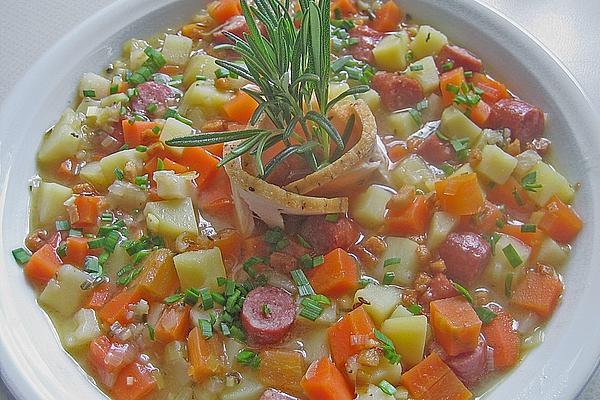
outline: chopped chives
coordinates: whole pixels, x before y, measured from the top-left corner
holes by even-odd
[[[113,84],[112,86],[111,84],[110,90],[110,94],[115,94],[119,91],[118,90],[119,85],[117,84]]]
[[[471,78],[473,75],[473,71],[466,71],[465,70],[464,75],[466,78]]]
[[[147,112],[151,113],[155,113],[158,109],[158,105],[155,103],[151,103],[147,105],[146,110]]]
[[[521,225],[521,232],[526,233],[535,233],[537,229],[536,225],[534,224],[525,224]]]
[[[335,213],[337,214],[328,214],[325,216],[325,220],[328,222],[333,222],[331,223],[337,222],[339,218],[339,214]]]
[[[303,247],[308,249],[312,249],[312,246],[299,234],[297,234],[297,237],[299,242]]]
[[[96,97],[96,93],[95,90],[91,90],[91,89],[89,90],[83,90],[83,97]]]
[[[136,151],[141,152],[146,152],[148,149],[148,147],[144,145],[140,145],[136,146]]]
[[[542,185],[536,182],[537,175],[535,171],[529,173],[522,178],[521,183],[522,186],[526,191],[535,192],[542,188]]]
[[[445,176],[449,176],[453,174],[455,171],[454,167],[449,164],[446,162],[445,162],[441,164],[439,168],[442,170]]]
[[[164,304],[170,305],[176,303],[180,301],[184,298],[185,295],[182,293],[177,293],[167,297],[163,300]]]
[[[30,260],[31,256],[28,251],[23,248],[19,248],[12,250],[12,254],[16,262],[21,265],[25,264]]]
[[[158,135],[160,132],[160,127],[158,126],[154,126],[151,130],[154,134]]]
[[[442,71],[445,72],[452,70],[454,67],[454,63],[451,61],[449,61],[441,65],[442,68]]]
[[[148,333],[150,340],[154,341],[155,339],[155,330],[153,326],[149,324],[146,324],[148,332]]]
[[[390,363],[394,365],[399,363],[402,357],[397,353],[394,345],[390,338],[380,331],[376,329],[373,329],[376,338],[381,344],[380,348],[382,349],[384,356]]]
[[[514,274],[511,272],[506,274],[505,278],[504,287],[504,292],[507,298],[513,297],[512,296],[512,285]]]
[[[422,314],[422,307],[418,304],[414,303],[416,304],[412,304],[407,307],[407,310],[410,312],[414,315],[418,315]]]
[[[102,213],[101,216],[101,220],[102,222],[106,222],[111,223],[113,220],[113,215],[110,213]]]
[[[410,71],[422,71],[424,68],[425,67],[421,64],[410,65]]]
[[[110,253],[105,250],[98,256],[98,261],[100,265],[103,265],[108,259],[110,255]]]
[[[391,271],[386,271],[383,278],[383,283],[384,285],[388,285],[392,283],[394,281],[395,277],[395,273]]]
[[[82,234],[81,230],[75,229],[70,229],[69,232],[69,236],[72,237],[83,237],[83,232]]]
[[[454,94],[458,94],[460,90],[461,89],[457,86],[449,83],[449,84],[446,85],[446,90]]]
[[[496,245],[500,238],[500,236],[499,234],[495,232],[490,236],[489,241],[491,247],[492,255],[495,255],[496,247]]]
[[[263,316],[268,317],[270,316],[272,312],[268,304],[263,304],[261,308],[261,313],[262,311]]]
[[[165,170],[164,169],[165,167],[164,162],[161,158],[157,158],[156,170],[159,171]]]
[[[312,262],[312,266],[315,267],[316,267],[323,264],[324,262],[324,256],[322,255],[318,255],[314,257],[313,256]]]
[[[224,296],[219,293],[215,292],[211,292],[211,296],[214,302],[222,306],[224,306],[226,301],[224,297]]]
[[[412,108],[408,110],[408,112],[411,117],[418,126],[421,126],[423,122],[422,120],[422,116],[420,112],[417,110]]]
[[[100,265],[99,260],[97,257],[93,256],[86,256],[84,260],[84,270],[89,273],[97,274],[101,273],[102,269]]]
[[[472,296],[468,290],[461,285],[457,283],[453,283],[454,288],[471,304],[475,303],[474,302],[474,300]]]
[[[240,351],[239,351],[236,357],[237,362],[244,365],[254,368],[258,368],[260,364],[261,360],[258,354],[250,350],[245,349]]]
[[[310,298],[311,299],[322,305],[327,306],[331,305],[331,301],[327,296],[320,294],[314,294],[316,295],[311,295]]]
[[[192,306],[196,305],[199,299],[199,292],[197,289],[193,288],[189,288],[184,291],[184,295],[183,302],[191,306]]]
[[[497,315],[493,311],[486,307],[480,306],[482,307],[475,307],[474,309],[479,318],[484,324],[488,324],[492,322],[496,317]]]
[[[67,249],[66,242],[62,242],[57,248],[57,253],[60,258],[65,257],[67,253]]]
[[[201,288],[199,291],[199,296],[202,303],[203,309],[206,310],[212,309],[214,307],[214,303],[213,298],[209,289],[207,288]]]
[[[213,327],[211,323],[207,320],[203,319],[198,319],[198,323],[201,329],[202,335],[204,338],[208,339],[212,338],[213,334]]]
[[[393,257],[385,260],[383,266],[385,267],[383,268],[388,267],[392,265],[400,264],[401,263],[401,259],[398,257]]]
[[[423,100],[416,104],[416,110],[419,111],[423,111],[423,110],[428,108],[429,106],[429,101],[426,99]]]
[[[229,337],[233,338],[241,342],[243,342],[246,340],[246,336],[244,332],[239,327],[235,325],[232,325],[229,327],[230,333]],[[260,358],[258,363],[260,364]]]
[[[221,323],[220,328],[221,326],[221,331],[223,334],[223,335],[227,337],[230,336],[230,330],[226,323]]]
[[[128,144],[126,143],[122,145],[117,151],[117,152],[125,150],[128,150],[129,148]]]
[[[58,220],[55,222],[56,230],[59,231],[67,231],[71,229],[70,224],[68,220]]]
[[[311,295],[315,293],[304,273],[301,269],[297,269],[290,272],[293,280],[298,288],[300,296],[306,296]]]
[[[196,81],[206,81],[207,79],[207,77],[203,75],[196,75],[195,78]]]
[[[322,305],[318,302],[310,298],[303,298],[301,302],[301,309],[299,315],[309,320],[314,321],[320,317],[323,313],[323,309]]]
[[[229,76],[229,70],[226,69],[222,67],[220,68],[219,68],[214,72],[217,79],[225,78]]]
[[[115,168],[114,173],[115,176],[117,180],[123,180],[124,178],[124,172],[119,168]]]
[[[396,388],[390,383],[386,380],[383,380],[376,385],[386,394],[392,396],[397,392]]]
[[[105,239],[103,238],[98,238],[88,241],[88,248],[91,249],[95,249],[102,248],[104,247]]]
[[[509,262],[513,268],[515,268],[522,264],[522,260],[518,253],[512,244],[508,244],[507,246],[502,249],[502,251]]]
[[[147,188],[149,185],[148,175],[144,175],[142,176],[136,176],[134,182],[136,185],[143,189],[147,189]]]

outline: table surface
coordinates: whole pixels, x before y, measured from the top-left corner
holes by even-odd
[[[597,56],[600,51],[600,1],[592,0],[480,0],[499,10],[534,35],[559,58],[572,73],[585,90],[596,110],[600,110],[600,68],[597,61]],[[3,61],[3,72],[0,78],[0,99],[5,98],[12,87],[21,77],[27,69],[46,48],[58,40],[77,24],[114,0],[55,0],[26,2],[16,1],[3,1],[3,11],[0,21],[0,51]],[[577,400],[591,400],[600,398],[600,371],[597,372]],[[0,399],[12,399],[0,381]]]

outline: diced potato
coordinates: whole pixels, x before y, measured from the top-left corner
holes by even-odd
[[[439,53],[443,46],[448,43],[447,37],[442,33],[430,26],[425,25],[421,25],[415,37],[410,46],[416,59],[420,59],[429,56],[433,56]]]
[[[93,309],[81,309],[76,312],[73,318],[75,323],[75,329],[67,333],[64,338],[65,346],[69,349],[75,349],[89,344],[93,340],[100,335],[101,331]]]
[[[192,127],[174,118],[168,118],[165,123],[161,131],[160,136],[160,140],[164,143],[167,141],[175,138],[188,136],[192,135],[193,130]],[[169,150],[180,156],[183,154],[183,147],[173,147],[167,146]]]
[[[455,139],[468,138],[471,144],[475,143],[481,134],[482,130],[456,107],[453,106],[446,108],[442,114],[440,129],[444,135],[450,138]]]
[[[101,76],[94,73],[84,73],[79,83],[78,94],[80,98],[85,97],[90,97],[96,99],[100,99],[105,97],[109,95],[110,91],[111,81]],[[84,91],[93,91],[95,95],[84,95]]]
[[[421,114],[423,122],[428,122],[440,120],[444,107],[442,97],[434,93],[431,93],[426,100],[428,104],[426,108],[421,111]]]
[[[519,180],[524,176],[540,161],[542,161],[542,157],[534,150],[526,150],[516,156],[517,161],[517,165],[513,171],[513,175]]]
[[[391,319],[401,317],[408,317],[413,316],[413,312],[412,314],[407,308],[400,304],[396,308],[390,316],[389,319]]]
[[[233,95],[232,93],[218,90],[212,83],[205,81],[197,81],[191,85],[184,95],[179,106],[179,111],[182,115],[186,115],[188,109],[196,107],[200,108],[206,115],[216,114],[221,115],[223,114],[223,105],[231,99]]]
[[[523,271],[523,267],[526,263],[531,253],[530,247],[514,237],[500,233],[500,237],[495,246],[494,251],[489,264],[485,270],[485,274],[492,285],[503,294],[507,273],[514,273],[513,283],[517,281]],[[503,250],[510,245],[513,247],[521,260],[520,264],[513,267]]]
[[[214,62],[218,59],[206,54],[200,54],[190,58],[189,62],[188,62],[183,75],[183,84],[187,87],[196,81],[196,76],[203,76],[209,79],[215,79],[215,71],[221,68]]]
[[[242,376],[240,383],[231,387],[226,387],[221,394],[220,400],[255,400],[260,398],[265,389],[266,388],[250,376],[248,375],[243,377]]]
[[[65,317],[70,317],[80,308],[88,296],[90,291],[81,290],[81,285],[90,278],[88,274],[70,265],[67,264],[60,267],[57,278],[50,280],[40,295],[39,299],[40,303],[57,312]]]
[[[161,366],[161,369],[164,375],[166,381],[165,384],[171,391],[180,393],[187,388],[189,394],[192,390],[188,387],[192,382],[188,372],[190,365],[186,359],[188,356],[187,348],[185,343],[180,341],[174,341],[166,344],[163,358],[164,362]],[[179,400],[178,396],[173,400]],[[193,398],[190,395],[189,399]]]
[[[388,115],[387,119],[387,123],[389,127],[397,138],[405,139],[409,136],[415,132],[421,127],[413,117],[410,112],[406,111],[398,111],[392,113]]]
[[[433,214],[428,235],[427,245],[430,250],[434,250],[445,241],[449,233],[456,229],[460,221],[459,217],[452,214],[441,211],[438,211]]]
[[[346,82],[330,82],[328,88],[328,100],[331,100],[335,98],[340,95],[347,90],[351,88],[350,87]]]
[[[31,207],[31,213],[32,225],[37,226],[44,226],[53,225],[55,221],[61,217],[67,216],[67,211],[64,204],[66,200],[70,198],[73,193],[71,189],[60,184],[41,181],[38,186],[32,188]]]
[[[375,112],[380,109],[381,99],[379,95],[375,90],[371,89],[368,90],[368,91],[357,95],[357,98],[362,100],[366,102],[372,112]]]
[[[149,45],[146,41],[136,39],[132,39],[125,43],[124,53],[129,53],[129,66],[131,70],[135,70],[139,69],[148,58],[144,51]]]
[[[535,204],[541,207],[546,205],[552,196],[556,194],[565,204],[570,204],[574,196],[574,190],[564,176],[559,173],[552,167],[544,162],[540,161],[526,174],[535,173],[535,183],[543,186],[535,192],[531,191],[527,191],[528,196],[533,200]]]
[[[45,136],[39,148],[37,155],[38,160],[43,163],[60,162],[76,154],[81,146],[81,121],[72,109],[67,108],[61,116],[59,120],[49,134]]]
[[[388,201],[392,198],[393,194],[389,191],[382,187],[377,185],[372,185],[365,191],[356,197],[351,204],[350,211],[351,216],[362,226],[369,228],[376,228],[380,226],[384,223],[385,212]]]
[[[439,85],[439,74],[434,60],[432,56],[428,56],[411,64],[406,73],[407,76],[416,80],[420,83],[424,93],[427,95],[438,89]]]
[[[186,64],[189,58],[193,43],[192,39],[185,36],[182,36],[167,34],[164,41],[163,47],[161,51],[168,65],[175,65],[182,66]]]
[[[427,192],[431,189],[427,182],[433,182],[435,178],[434,174],[424,161],[417,155],[411,155],[411,156],[404,158],[393,170],[390,175],[391,180],[395,187],[399,188],[406,185],[410,185]]]
[[[181,199],[191,196],[193,189],[193,180],[197,177],[197,173],[192,173],[176,174],[172,171],[155,171],[153,177],[157,184],[157,193],[159,197],[166,200],[173,199]]]
[[[100,166],[105,176],[109,181],[113,181],[115,177],[114,172],[117,168],[124,171],[125,165],[128,161],[136,161],[140,163],[147,159],[147,153],[138,151],[135,149],[131,149],[129,150],[123,150],[109,155],[104,157],[100,161]]]
[[[113,252],[112,252],[103,266],[104,271],[108,276],[113,277],[117,275],[115,274],[125,266],[130,263],[130,257],[125,248],[119,245],[118,244]]]
[[[517,164],[517,159],[504,151],[496,145],[487,145],[483,147],[481,160],[475,168],[475,170],[497,184],[502,184],[506,182],[511,175]]]
[[[108,195],[106,198],[110,207],[114,209],[122,209],[128,211],[140,210],[145,205],[148,200],[148,191],[133,183],[123,180],[115,180],[108,188]]]
[[[313,362],[329,355],[329,347],[327,333],[326,329],[315,329],[314,327],[304,332],[303,336],[304,350],[306,357],[306,361],[308,365]]]
[[[455,171],[454,172],[451,176],[457,176],[467,174],[475,172],[469,163],[466,163]]]
[[[395,364],[391,364],[386,358],[381,358],[380,363],[377,367],[373,368],[366,368],[366,370],[369,374],[369,383],[374,384],[379,384],[382,380],[386,380],[390,383],[395,386],[400,384],[401,375],[403,371],[402,370],[402,363]]]
[[[409,38],[407,32],[401,31],[403,32],[385,36],[372,50],[376,66],[380,69],[388,71],[403,71],[406,67],[406,56],[409,46]]]
[[[368,387],[366,392],[358,395],[355,400],[393,400],[396,398],[393,396],[385,393],[377,386],[370,384]]]
[[[114,178],[114,173],[112,179],[109,180],[104,173],[102,169],[99,161],[93,161],[84,165],[81,169],[79,175],[87,182],[91,184],[98,189],[102,189],[107,187],[111,183]]]
[[[567,259],[569,255],[568,249],[560,245],[552,239],[546,236],[542,242],[539,250],[537,258],[537,262],[557,268],[561,267]]]
[[[387,246],[386,250],[381,258],[377,268],[383,277],[383,273],[389,271],[394,272],[395,276],[393,283],[403,286],[410,285],[414,279],[418,266],[418,261],[416,253],[418,246],[416,242],[406,238],[393,237],[389,237],[385,239]],[[383,266],[386,259],[399,258],[400,262],[384,267]]]
[[[402,293],[400,289],[393,286],[369,284],[369,285],[355,292],[354,303],[359,303],[359,297],[369,302],[363,306],[378,327],[381,323],[391,315],[401,301]]]
[[[183,199],[169,200],[154,202],[148,202],[144,210],[144,215],[146,216],[148,227],[154,233],[174,239],[180,234],[184,232],[188,232],[194,234],[198,234],[198,227],[194,208],[190,197]]]
[[[226,277],[226,272],[224,266],[220,249],[216,247],[212,249],[193,251],[179,254],[175,256],[173,260],[176,268],[182,291],[192,287],[197,289],[206,287],[212,290],[218,290],[217,277]]]
[[[427,333],[427,317],[423,315],[404,317],[388,319],[382,323],[381,331],[392,340],[398,353],[402,356],[402,361],[405,366],[409,368],[417,364],[422,360]]]

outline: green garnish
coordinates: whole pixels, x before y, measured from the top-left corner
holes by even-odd
[[[526,233],[535,233],[537,229],[537,226],[534,224],[522,224],[520,228],[521,232]]]
[[[115,168],[114,173],[116,179],[119,180],[123,180],[124,178],[124,172],[119,168]]]
[[[380,331],[374,328],[374,333],[376,338],[381,344],[380,348],[382,349],[384,356],[389,362],[389,363],[394,365],[399,363],[402,357],[397,353],[394,345],[390,338],[384,334]]]
[[[461,285],[457,283],[453,283],[454,288],[471,304],[475,303],[474,302],[474,300],[472,296],[468,290]]]
[[[212,338],[213,334],[213,327],[210,321],[203,319],[199,319],[198,322],[203,337],[207,339],[208,339]]]
[[[521,180],[521,184],[524,190],[532,192],[536,192],[543,187],[543,185],[536,182],[537,176],[537,172],[533,171],[524,176]]]
[[[520,256],[512,244],[508,244],[507,246],[502,249],[502,251],[509,262],[513,268],[515,268],[522,264],[522,260]]]
[[[445,63],[441,66],[443,72],[446,72],[452,70],[454,67],[454,63],[453,61],[449,61]]]
[[[261,360],[257,353],[250,350],[246,349],[239,351],[236,357],[237,362],[244,365],[248,366],[252,368],[257,368],[260,366]]]
[[[183,303],[193,306],[196,305],[200,297],[200,295],[199,290],[198,290],[194,288],[189,288],[184,291]]]
[[[27,263],[30,260],[31,256],[29,252],[23,248],[18,248],[13,250],[12,249],[12,254],[15,260],[19,265],[23,265]]]
[[[383,265],[385,269],[387,267],[388,267],[392,265],[400,264],[401,263],[401,259],[398,257],[392,257],[394,258],[389,258],[385,260]]]
[[[55,226],[57,231],[66,231],[70,230],[71,227],[69,221],[67,220],[58,220],[55,222]]]
[[[150,113],[155,113],[158,109],[158,105],[154,103],[150,103],[146,108],[146,111]]]
[[[83,90],[83,97],[89,97],[91,98],[96,97],[96,93],[95,90]]]
[[[322,305],[317,301],[310,298],[304,297],[301,302],[301,306],[299,315],[309,320],[314,321],[320,317],[324,309]]]
[[[153,326],[147,323],[148,324],[146,324],[150,340],[154,341],[155,339],[155,330]]]
[[[421,64],[414,64],[409,67],[410,71],[422,71],[424,68],[425,67]]]
[[[291,270],[291,275],[294,282],[298,288],[300,296],[307,296],[315,294],[315,293],[304,273],[301,269]]]
[[[506,274],[505,279],[504,291],[507,298],[513,297],[512,296],[512,284],[514,275],[512,272]]]
[[[328,214],[325,216],[325,220],[328,222],[332,222],[333,223],[337,222],[339,218],[339,214],[335,213],[336,214]]]
[[[488,324],[490,323],[496,318],[497,314],[493,312],[493,311],[486,307],[481,306],[479,307],[475,307],[474,309],[479,318],[484,324]]]
[[[386,380],[382,380],[376,385],[386,394],[392,396],[397,392],[396,388],[390,383]]]
[[[176,303],[182,300],[183,300],[184,296],[185,296],[184,293],[176,293],[174,294],[169,296],[164,299],[163,302],[164,304],[169,305]]]
[[[136,146],[136,151],[141,152],[146,152],[148,149],[148,147],[144,145],[140,145]]]
[[[468,155],[469,145],[469,139],[467,138],[462,138],[460,139],[454,139],[450,140],[450,143],[455,151],[456,152],[457,158],[460,161],[465,161]]]
[[[394,281],[395,277],[395,273],[391,271],[386,271],[383,278],[383,283],[384,285],[388,285],[392,283]]]
[[[422,314],[422,307],[418,304],[412,304],[407,307],[407,310],[413,314],[414,315],[418,315]]]

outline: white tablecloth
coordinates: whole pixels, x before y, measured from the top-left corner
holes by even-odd
[[[600,22],[600,0],[481,0],[498,9],[533,34],[560,58],[581,84],[597,109],[600,110]],[[0,100],[6,97],[13,85],[44,50],[59,39],[75,25],[114,0],[32,0],[28,1],[10,0],[1,0],[2,9],[0,27],[0,55],[2,59],[2,68],[0,74]],[[587,400],[600,399],[600,373],[597,373],[577,400]],[[12,399],[0,381],[0,398]]]

